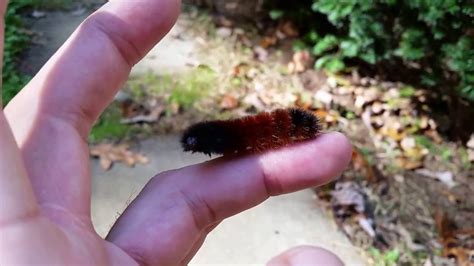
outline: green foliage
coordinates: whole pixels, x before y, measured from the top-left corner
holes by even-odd
[[[402,88],[401,86],[399,93],[400,93],[400,97],[405,98],[409,98],[413,96],[414,96],[416,91],[414,87],[410,86],[403,86]]]
[[[206,66],[201,66],[195,70],[187,75],[177,83],[175,88],[172,90],[171,95],[169,99],[170,102],[181,106],[185,109],[189,109],[196,101],[204,97],[209,91],[215,83],[217,78],[216,74],[213,70]]]
[[[211,89],[215,84],[217,80],[217,75],[212,69],[204,65],[202,65],[197,68],[183,75],[177,76],[166,75],[158,76],[152,73],[142,76],[135,77],[128,81],[128,85],[134,99],[141,99],[149,95],[161,97],[165,97],[168,104],[172,105],[176,105],[186,110],[192,107],[197,101],[206,97],[209,93]]]
[[[69,7],[71,3],[70,1],[62,0],[18,0],[14,1],[9,1],[5,16],[5,29],[4,50],[2,83],[3,85],[1,98],[4,105],[8,103],[26,84],[30,79],[30,77],[23,74],[18,71],[17,68],[19,57],[22,51],[27,47],[30,39],[24,28],[21,15],[22,10],[34,8],[41,9],[63,9]]]
[[[397,249],[390,250],[383,253],[379,251],[380,250],[373,248],[369,248],[369,252],[374,259],[375,261],[375,265],[378,266],[392,266],[397,265],[397,263],[401,255],[399,250]]]
[[[18,57],[23,50],[28,45],[29,39],[28,35],[23,31],[23,24],[19,13],[21,9],[29,6],[29,1],[11,1],[8,6],[5,17],[5,32],[4,47],[3,70],[3,78],[2,76],[3,87],[1,91],[2,95],[3,104],[8,103],[30,79],[26,76],[21,74],[17,70]]]
[[[454,85],[461,96],[474,101],[474,39],[472,30],[474,26],[474,3],[469,0],[416,0],[412,1],[390,0],[351,0],[343,1],[321,0],[307,0],[295,2],[290,5],[282,0],[266,0],[271,9],[280,11],[272,14],[272,18],[290,18],[298,23],[307,34],[302,38],[318,58],[316,64],[316,68],[324,68],[330,71],[342,71],[352,58],[362,60],[369,64],[378,64],[389,61],[399,63],[402,68],[410,69],[416,64],[421,71],[418,81],[427,86],[437,86],[450,90]]]
[[[65,10],[71,7],[74,1],[66,0],[23,0],[24,2],[28,2],[30,6],[34,7],[35,9],[48,10]]]
[[[276,20],[280,18],[284,15],[284,12],[281,10],[271,10],[269,13],[270,18],[274,20]]]
[[[101,116],[92,129],[89,138],[89,142],[96,143],[106,139],[122,139],[131,133],[132,127],[124,124],[120,122],[121,116],[120,109],[115,105],[110,105],[107,109]]]

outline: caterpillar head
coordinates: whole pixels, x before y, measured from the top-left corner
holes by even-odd
[[[181,139],[181,143],[184,151],[199,152],[207,154],[222,154],[231,145],[232,141],[231,136],[225,126],[218,122],[203,122],[194,125],[187,129],[184,133]]]

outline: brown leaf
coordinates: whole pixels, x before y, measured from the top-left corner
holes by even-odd
[[[112,165],[112,161],[105,156],[101,157],[100,158],[100,165],[104,170],[108,170],[110,169]]]
[[[400,141],[405,138],[406,135],[405,132],[395,129],[397,128],[389,127],[382,127],[379,132],[382,135],[390,138],[396,141]],[[383,121],[382,119],[381,121]]]
[[[473,250],[472,244],[474,241],[474,228],[466,229],[457,229],[454,223],[449,218],[447,214],[440,211],[437,211],[435,215],[436,226],[440,240],[443,245],[443,256],[449,258],[455,258],[457,265],[466,266],[473,265],[474,263],[472,260]]]
[[[121,123],[127,124],[138,123],[154,123],[158,121],[166,106],[162,105],[158,105],[160,106],[156,106],[147,114],[139,114],[129,118],[121,119]]]
[[[229,27],[230,28],[234,26],[234,22],[233,21],[229,19],[224,16],[219,16],[217,19],[216,24],[219,26],[225,27]]]
[[[323,109],[318,109],[314,112],[321,120],[325,120],[326,116],[330,115],[329,114],[328,111],[327,111]]]
[[[381,114],[384,110],[384,107],[382,103],[378,101],[376,101],[372,104],[371,108],[372,114],[377,115]]]
[[[404,157],[399,157],[395,159],[395,164],[400,167],[407,170],[413,170],[419,168],[423,166],[423,162],[419,160],[414,160]]]
[[[239,103],[236,97],[232,95],[226,94],[222,99],[220,105],[221,108],[229,110],[229,109],[233,109],[237,108]]]
[[[441,144],[443,141],[442,137],[439,134],[436,130],[431,129],[423,133],[428,137],[429,137],[437,144]]]
[[[365,175],[367,180],[370,182],[376,182],[377,178],[374,173],[372,165],[369,162],[366,158],[360,151],[357,147],[353,147],[352,157],[352,161],[355,170],[361,170],[365,171]]]
[[[132,167],[137,163],[144,164],[148,163],[148,158],[141,154],[133,152],[129,150],[129,145],[125,144],[114,145],[109,143],[103,143],[90,147],[90,155],[93,157],[97,157],[100,159],[100,163],[101,167],[105,170],[109,170],[114,162],[121,162],[126,164],[127,166]]]
[[[290,37],[290,38],[299,36],[299,32],[295,25],[290,21],[284,21],[279,25],[278,30],[288,37]]]
[[[297,95],[297,99],[295,103],[296,105],[297,106],[301,108],[306,110],[310,108],[311,107],[313,103],[312,104],[311,96],[307,94],[303,93],[301,93]]]
[[[288,65],[289,74],[290,73],[299,73],[303,72],[309,68],[311,67],[311,62],[312,64],[313,59],[310,53],[306,50],[302,50],[302,51],[295,52],[293,55],[292,60]]]
[[[242,62],[238,63],[240,64],[235,65],[232,69],[232,73],[231,73],[233,77],[243,76],[244,75],[248,72],[249,68],[250,68],[248,63]]]
[[[271,36],[266,36],[262,38],[260,42],[260,46],[265,49],[266,49],[277,44],[278,40],[277,36],[275,35]]]

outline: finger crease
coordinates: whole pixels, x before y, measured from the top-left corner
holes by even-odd
[[[264,167],[260,167],[260,174],[263,180],[263,185],[265,189],[266,193],[268,197],[278,195],[282,193],[283,191],[282,187],[280,183],[277,179],[272,179],[267,173]]]
[[[121,34],[113,30],[109,27],[104,25],[101,18],[101,13],[99,13],[91,17],[91,26],[95,28],[106,36],[106,38],[110,40],[112,44],[117,50],[119,54],[124,60],[127,65],[131,68],[135,65],[138,59],[142,57],[142,54],[134,42],[125,37]],[[115,22],[120,25],[125,24],[118,19],[114,18]],[[108,22],[106,25],[110,25],[112,23]]]
[[[204,200],[197,199],[184,191],[180,191],[180,193],[185,202],[188,209],[191,213],[195,227],[200,231],[206,228],[210,224],[217,220],[216,218],[216,214],[212,207]]]

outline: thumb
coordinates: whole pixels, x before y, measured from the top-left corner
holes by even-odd
[[[310,246],[299,246],[290,249],[286,251],[271,259],[267,264],[269,266],[290,266],[313,265],[339,266],[345,265],[336,255],[329,251],[322,248]]]

